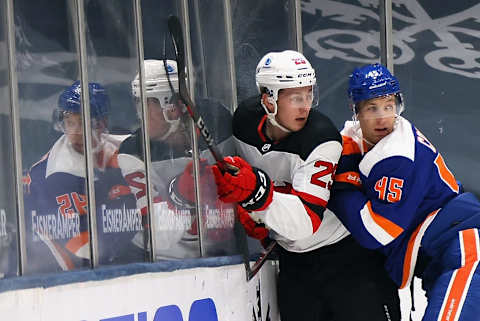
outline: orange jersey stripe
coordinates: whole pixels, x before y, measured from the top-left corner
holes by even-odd
[[[107,163],[107,167],[114,168],[119,168],[118,157],[118,151],[116,151],[108,161]]]
[[[404,261],[403,266],[402,285],[401,283],[400,288],[404,288],[411,280],[410,273],[414,270],[414,266],[412,266],[412,260],[416,260],[416,257],[413,257],[414,253],[414,245],[421,226],[418,226],[417,228],[411,236],[411,237],[408,243]],[[418,250],[416,254],[415,252],[415,256],[418,255]]]
[[[335,175],[334,180],[338,182],[343,182],[347,183],[360,187],[362,186],[360,176],[358,172],[353,172],[349,171],[351,172],[347,172]]]
[[[463,242],[465,247],[464,252],[465,254],[463,260],[462,265],[470,264],[480,260],[480,251],[478,243],[478,229],[470,229],[468,230],[461,231]]]
[[[416,263],[418,252],[423,235],[434,218],[436,214],[441,210],[439,209],[430,213],[421,225],[418,226],[409,239],[404,260],[403,268],[402,281],[400,288],[403,288],[410,284],[413,274]]]
[[[88,231],[83,231],[85,232],[82,232],[77,236],[70,239],[67,243],[65,247],[71,252],[75,254],[80,248],[89,242],[88,235]]]
[[[343,145],[342,155],[361,154],[361,151],[358,145],[351,137],[342,135]]]
[[[379,226],[394,238],[396,238],[403,232],[403,228],[402,228],[393,222],[382,216],[374,212],[372,208],[371,201],[367,201],[367,205],[370,215],[377,225]]]
[[[463,266],[455,271],[452,276],[449,286],[449,288],[445,296],[446,298],[442,304],[442,308],[440,313],[441,317],[438,321],[458,320],[458,316],[460,315],[467,292],[474,272],[478,264],[479,257],[478,238],[478,230],[474,229],[471,229],[460,232],[460,244],[462,251],[462,260]]]
[[[63,260],[68,270],[73,270],[75,267],[73,263],[68,255],[61,246],[54,242],[52,242],[53,245]]]
[[[454,176],[450,170],[449,170],[444,161],[443,157],[439,154],[438,154],[434,162],[437,167],[439,174],[440,177],[450,188],[453,191],[457,193],[459,192],[459,187]]]

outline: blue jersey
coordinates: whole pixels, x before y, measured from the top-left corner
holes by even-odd
[[[62,136],[45,156],[30,169],[26,179],[25,214],[28,261],[27,270],[31,272],[50,272],[85,267],[89,267],[90,261],[86,188],[85,184],[84,157],[72,148],[65,136]],[[136,234],[143,234],[141,209],[137,205],[137,199],[123,175],[127,172],[121,169],[114,146],[106,142],[103,150],[96,154],[100,167],[94,169],[95,177],[95,194],[99,260],[99,264],[124,263],[144,260],[143,250],[131,242]]]
[[[374,147],[367,151],[364,143],[361,139],[360,128],[354,122],[347,122],[343,131],[344,145],[342,160],[338,167],[336,175],[346,177],[362,186],[362,191],[352,190],[340,190],[333,193],[329,206],[347,227],[358,242],[366,248],[379,249],[387,255],[386,268],[391,276],[399,285],[404,286],[410,282],[423,235],[428,227],[443,206],[459,194],[460,188],[441,155],[419,130],[404,118],[399,117],[394,131],[378,142]],[[355,170],[350,172],[342,170],[343,164],[358,164],[359,178]],[[454,222],[456,213],[452,210],[450,219]]]

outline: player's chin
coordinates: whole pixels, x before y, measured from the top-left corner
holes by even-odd
[[[307,118],[297,118],[290,126],[292,131],[298,131],[302,129],[306,124],[307,120]]]
[[[376,144],[377,143],[389,134],[378,134],[377,136],[376,134],[372,140],[372,143]]]

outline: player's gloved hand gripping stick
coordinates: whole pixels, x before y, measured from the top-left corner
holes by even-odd
[[[217,166],[222,173],[227,173],[234,176],[240,173],[240,169],[229,162],[226,162],[223,156],[214,141],[205,123],[195,107],[188,92],[186,81],[186,70],[183,35],[180,21],[177,16],[170,16],[168,20],[168,26],[175,52],[178,69],[179,97],[185,105],[189,115],[193,120],[201,135],[205,141],[210,151],[217,163]],[[277,243],[274,241],[267,246],[265,252],[255,263],[252,267],[250,267],[248,253],[247,241],[244,233],[239,233],[243,244],[241,244],[247,273],[247,280],[250,280],[259,270]],[[175,91],[170,81],[169,74],[167,70],[166,59],[163,59],[169,84],[172,91],[175,95]]]

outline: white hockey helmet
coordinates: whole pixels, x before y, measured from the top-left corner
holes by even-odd
[[[167,72],[174,90],[178,92],[179,87],[178,82],[178,73],[177,62],[173,60],[166,60],[166,69],[163,60],[147,59],[144,60],[145,80],[145,96],[148,98],[156,98],[159,102],[162,108],[165,120],[170,124],[170,128],[162,138],[163,139],[167,138],[172,133],[176,131],[180,123],[180,118],[174,119],[169,118],[167,111],[172,108],[176,108],[175,102],[172,100],[174,99],[167,76]],[[132,82],[131,81],[132,94],[137,103],[137,111],[140,116],[140,86],[139,75],[138,73]]]
[[[160,103],[164,102],[166,96],[168,101],[172,94],[168,81],[166,72],[163,60],[148,59],[144,61],[145,77],[145,89],[146,97],[153,97],[159,99]],[[172,60],[167,60],[167,69],[169,77],[175,91],[178,92],[178,70],[176,61]],[[137,74],[131,84],[133,97],[140,98],[140,89],[139,74]]]
[[[260,93],[267,93],[269,101],[274,105],[274,111],[271,113],[262,101],[262,105],[271,123],[287,132],[291,131],[278,123],[275,118],[278,108],[277,103],[279,90],[287,88],[295,88],[309,86],[315,87],[316,82],[315,71],[308,60],[299,52],[291,50],[286,50],[281,52],[271,52],[266,54],[259,62],[256,69],[256,84]]]

